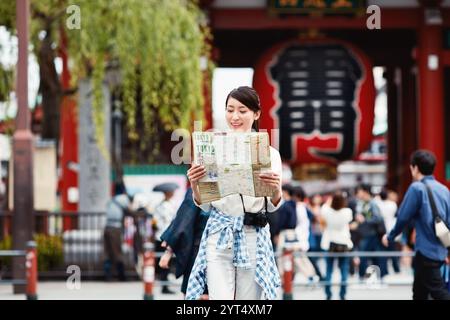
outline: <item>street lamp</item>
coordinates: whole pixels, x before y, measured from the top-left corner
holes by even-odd
[[[115,180],[118,181],[121,179],[122,171],[122,159],[121,155],[122,151],[122,132],[121,128],[123,115],[120,109],[121,103],[117,98],[114,98],[113,104],[114,106],[113,118],[114,142],[114,162],[116,174]]]
[[[33,202],[33,136],[30,130],[30,115],[28,107],[28,54],[29,32],[29,0],[16,0],[16,9],[18,40],[17,86],[17,92],[18,110],[16,118],[15,131],[13,136],[14,190],[14,197],[13,201],[14,207],[12,226],[13,249],[18,250],[25,250],[27,241],[32,240]],[[13,279],[25,279],[26,272],[25,263],[25,257],[13,257]],[[24,284],[13,284],[13,290],[15,294],[24,293],[26,288]]]
[[[121,103],[117,93],[122,81],[118,60],[114,59],[109,62],[106,68],[105,81],[109,88],[112,93],[112,104],[114,109],[112,117],[113,127],[113,144],[114,178],[115,182],[122,180],[122,147],[122,123],[123,115],[121,111]]]

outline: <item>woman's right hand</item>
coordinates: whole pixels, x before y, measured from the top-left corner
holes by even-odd
[[[202,165],[194,164],[193,163],[191,167],[187,172],[187,176],[191,184],[192,185],[196,185],[200,179],[204,177],[206,174],[206,170],[204,166]]]

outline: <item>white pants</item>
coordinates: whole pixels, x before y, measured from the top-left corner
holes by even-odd
[[[262,289],[255,280],[256,258],[256,247],[257,233],[255,228],[251,226],[244,226],[244,229],[251,267],[250,269],[236,268],[233,264],[233,248],[227,248],[219,251],[216,247],[220,232],[209,236],[206,250],[207,268],[206,272],[209,298],[211,300],[257,300],[261,299]]]

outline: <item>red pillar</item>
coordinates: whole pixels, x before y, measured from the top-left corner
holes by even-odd
[[[423,24],[419,30],[418,49],[419,83],[419,111],[418,115],[419,133],[419,148],[423,149],[427,149],[433,152],[437,159],[437,163],[434,174],[439,181],[444,182],[445,178],[444,133],[443,77],[442,44],[442,27],[439,25],[430,25],[425,22],[425,11],[422,16],[424,20]]]
[[[417,107],[416,82],[416,70],[411,67],[411,65],[402,66],[401,81],[401,94],[402,100],[398,115],[400,130],[399,148],[400,154],[400,186],[398,190],[401,198],[402,198],[411,183],[412,179],[409,169],[410,159],[411,154],[417,149],[418,126]]]
[[[63,97],[61,104],[61,120],[60,124],[61,128],[60,147],[60,158],[61,174],[59,183],[62,205],[62,211],[68,211],[72,212],[77,211],[78,204],[69,202],[68,195],[69,189],[78,187],[78,173],[68,164],[77,164],[78,162],[77,118],[76,101],[71,97],[67,95]],[[68,67],[67,44],[67,38],[63,29],[61,29],[61,47],[60,54],[63,64],[63,68],[61,76],[62,85],[64,90],[70,89],[70,72]],[[63,230],[68,230],[76,227],[70,217],[64,217],[63,226]]]
[[[399,182],[399,125],[398,127],[399,120],[397,111],[400,108],[399,103],[399,86],[398,71],[396,67],[392,66],[388,66],[384,74],[384,76],[387,82],[387,93],[388,115],[388,130],[387,135],[388,157],[388,170],[387,185],[389,189],[398,190]]]

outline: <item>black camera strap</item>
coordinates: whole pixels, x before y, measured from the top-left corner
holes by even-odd
[[[246,213],[248,213],[245,208],[245,207],[242,194],[239,194],[240,196],[243,208],[243,212]],[[265,212],[263,213],[267,213],[268,212],[267,209],[267,197],[264,197],[264,206]]]

